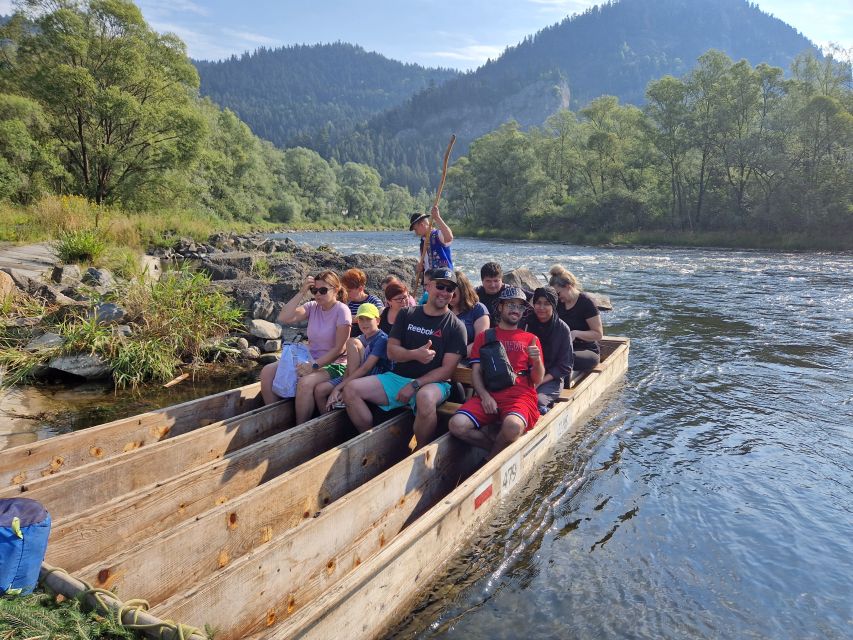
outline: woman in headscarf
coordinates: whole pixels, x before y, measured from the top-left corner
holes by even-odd
[[[573,350],[570,329],[557,315],[558,297],[556,290],[549,286],[536,288],[533,295],[533,313],[528,316],[526,330],[538,337],[541,344],[545,369],[545,375],[537,388],[538,404],[540,413],[544,414],[557,399],[563,387],[564,380],[569,380],[573,363]]]

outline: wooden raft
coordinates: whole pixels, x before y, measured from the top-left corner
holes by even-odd
[[[551,447],[579,424],[579,419],[627,368],[628,339],[608,338],[602,342],[602,364],[564,392],[560,401],[530,432],[480,469],[482,454],[445,433],[447,420],[458,405],[447,403],[440,409],[440,437],[411,455],[412,415],[407,411],[392,416],[366,433],[358,434],[343,411],[336,411],[294,427],[292,402],[285,401],[213,422],[140,447],[8,488],[42,500],[55,519],[46,562],[67,568],[77,577],[130,598],[146,598],[152,605],[149,617],[218,628],[217,640],[256,637],[374,637],[400,616],[465,538]],[[453,379],[470,384],[470,370],[459,369]],[[95,496],[70,499],[64,487],[74,487],[74,493]],[[76,591],[71,579],[62,582],[71,595]]]

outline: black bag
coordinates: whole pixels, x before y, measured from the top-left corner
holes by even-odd
[[[488,329],[485,333],[484,343],[479,350],[481,371],[485,387],[490,391],[499,391],[510,387],[515,383],[517,376],[510,365],[506,351],[502,343],[497,340],[495,329]]]

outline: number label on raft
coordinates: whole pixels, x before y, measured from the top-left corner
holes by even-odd
[[[519,452],[503,465],[501,469],[501,491],[502,495],[507,492],[518,482],[521,472],[521,454]]]
[[[554,426],[554,431],[555,441],[559,440],[568,432],[572,425],[573,419],[572,413],[572,408],[570,407],[564,409]]]

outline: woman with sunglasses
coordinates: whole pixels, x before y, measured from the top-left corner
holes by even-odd
[[[389,333],[401,309],[410,306],[415,306],[409,304],[410,295],[405,285],[400,282],[393,282],[388,284],[385,290],[386,299],[389,304],[382,310],[379,321],[379,328],[386,333]]]
[[[467,340],[467,349],[469,357],[476,335],[489,328],[490,324],[489,310],[480,302],[474,287],[462,271],[456,270],[457,286],[449,305],[452,312],[462,321],[466,328]]]
[[[299,363],[296,368],[298,379],[295,401],[295,411],[296,425],[311,419],[316,407],[314,389],[319,383],[344,375],[346,367],[346,342],[350,335],[352,316],[348,306],[344,303],[346,294],[336,273],[332,271],[325,271],[315,276],[308,276],[299,292],[285,305],[278,318],[279,322],[286,324],[294,324],[308,319],[307,334],[312,362]],[[272,383],[278,366],[293,366],[288,362],[281,361],[264,367],[260,377],[262,394],[266,405],[276,401],[278,397],[272,390]],[[314,300],[300,304],[310,294]]]
[[[357,268],[353,268],[346,271],[341,277],[341,282],[347,293],[347,303],[353,318],[355,318],[357,311],[361,304],[368,303],[375,305],[378,309],[382,309],[384,305],[381,299],[371,294],[367,293],[365,289],[367,281],[366,274],[361,270]],[[354,321],[351,328],[351,337],[355,338],[361,335],[361,330],[357,322]]]
[[[600,350],[598,342],[603,338],[603,326],[599,311],[592,299],[583,291],[577,277],[560,265],[553,265],[549,271],[550,275],[549,285],[556,289],[559,300],[557,311],[558,315],[569,327],[574,349],[574,359],[573,370],[582,371],[592,369],[600,363]]]

